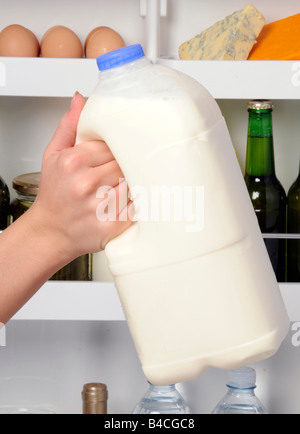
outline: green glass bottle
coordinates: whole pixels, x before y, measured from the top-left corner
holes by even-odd
[[[249,117],[247,146],[245,180],[258,221],[262,233],[286,233],[286,218],[287,198],[284,189],[276,176],[275,169],[272,118],[273,105],[271,101],[265,100],[250,100],[248,104]],[[265,239],[265,243],[278,281],[283,282],[286,280],[286,269],[285,265],[286,251],[286,239]]]
[[[2,178],[0,176],[0,231],[5,230],[8,224],[9,211],[10,201],[10,197],[9,190],[6,184]]]
[[[287,226],[288,232],[294,234],[299,234],[299,238],[300,236],[300,167],[298,177],[295,182],[291,186],[288,193],[288,203]],[[287,239],[287,282],[300,282],[300,239]]]

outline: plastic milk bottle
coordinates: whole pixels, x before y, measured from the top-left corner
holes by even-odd
[[[277,351],[288,331],[289,320],[225,122],[216,101],[202,85],[188,76],[173,69],[152,63],[146,58],[140,45],[133,45],[100,56],[97,61],[100,72],[99,82],[83,109],[78,128],[77,143],[89,140],[105,140],[119,164],[129,185],[135,208],[135,221],[130,228],[106,245],[105,253],[145,375],[150,382],[157,385],[177,383],[195,378],[209,367],[232,369],[269,357]]]

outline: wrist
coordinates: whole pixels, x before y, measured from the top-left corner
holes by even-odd
[[[76,258],[72,255],[72,250],[70,243],[57,226],[55,217],[50,218],[37,206],[34,205],[22,216],[23,220],[23,226],[27,228],[28,231],[27,238],[30,239],[29,244],[39,246],[41,255],[41,262],[44,258],[48,258],[49,266],[51,270],[51,275]]]
[[[40,219],[36,210],[30,209],[0,234],[0,255],[1,259],[0,264],[0,322],[5,324],[43,285],[48,280],[60,269],[70,261],[67,253],[60,242],[59,237],[53,232],[48,232],[46,227]]]

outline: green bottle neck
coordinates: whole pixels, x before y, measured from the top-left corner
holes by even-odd
[[[250,109],[249,112],[248,135],[247,142],[246,169],[246,175],[253,176],[270,176],[275,175],[275,168],[274,153],[273,140],[272,117],[272,109],[258,110],[254,110]]]

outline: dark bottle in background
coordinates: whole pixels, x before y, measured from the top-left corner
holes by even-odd
[[[299,238],[300,236],[300,166],[299,169],[299,174],[296,180],[289,189],[288,196],[287,224],[287,229],[288,233],[295,234],[299,234]],[[287,282],[300,282],[300,239],[287,239]]]
[[[10,201],[10,196],[8,187],[2,178],[0,176],[0,231],[1,231],[7,228],[8,222],[9,213]]]
[[[273,105],[271,101],[265,100],[251,100],[248,103],[249,118],[248,129],[245,180],[258,221],[262,233],[286,233],[286,214],[287,198],[284,189],[276,176],[275,168],[272,117]],[[284,282],[286,279],[286,239],[264,239],[274,271],[279,282]]]

